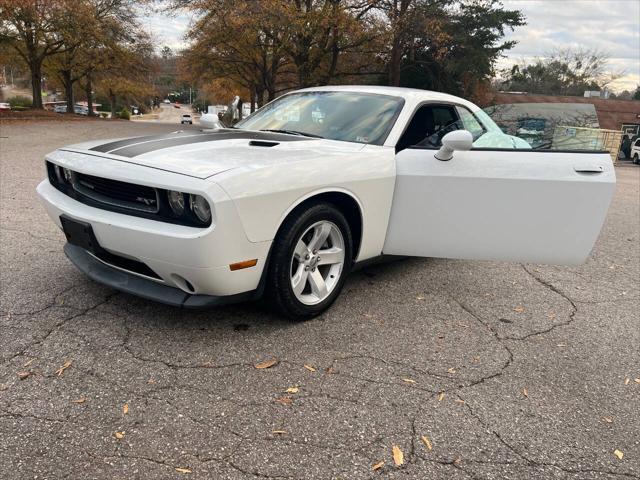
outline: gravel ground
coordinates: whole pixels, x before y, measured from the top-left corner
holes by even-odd
[[[603,231],[589,261],[579,268],[410,258],[353,273],[336,305],[322,317],[306,323],[290,324],[248,303],[199,312],[177,310],[112,291],[83,277],[62,254],[63,238],[38,203],[34,189],[44,174],[42,155],[58,147],[81,140],[169,132],[179,126],[121,122],[91,121],[83,122],[17,123],[1,125],[0,242],[1,249],[0,466],[1,479],[174,478],[250,479],[259,478],[368,479],[640,479],[640,211],[639,168],[628,166],[617,168],[618,188]],[[396,467],[391,453],[395,445],[404,453],[404,465]],[[280,362],[269,369],[255,369],[254,364],[272,358]]]

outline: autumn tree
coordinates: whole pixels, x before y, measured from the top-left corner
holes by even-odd
[[[65,13],[73,2],[66,0],[0,0],[0,41],[8,43],[19,55],[28,67],[30,71],[33,100],[33,108],[43,108],[42,95],[42,70],[45,59],[63,50],[64,42],[62,35]]]

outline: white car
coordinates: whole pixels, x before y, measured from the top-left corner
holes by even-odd
[[[193,119],[191,114],[183,114],[181,117],[181,124],[193,124]]]
[[[47,177],[36,189],[50,216],[66,235],[65,251],[70,260],[91,278],[120,290],[165,303],[185,307],[202,307],[264,296],[276,310],[293,319],[308,319],[326,310],[337,297],[353,264],[385,254],[576,265],[586,260],[601,228],[615,187],[615,172],[608,152],[534,151],[503,133],[479,107],[458,97],[427,91],[384,87],[332,86],[291,92],[277,99],[229,129],[89,142],[56,150],[46,156]]]

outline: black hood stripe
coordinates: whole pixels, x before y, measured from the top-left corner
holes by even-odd
[[[166,135],[139,137],[109,143],[91,148],[92,150],[130,158],[154,151],[176,146],[193,144],[205,142],[234,139],[259,140],[277,142],[286,142],[312,140],[312,138],[278,133],[243,130],[220,130],[215,132],[199,133],[184,132]]]
[[[156,140],[160,140],[168,138],[174,138],[184,136],[184,132],[175,132],[177,133],[148,136],[134,137],[116,141],[111,142],[99,145],[92,148],[89,150],[105,153],[116,149],[143,142]]]

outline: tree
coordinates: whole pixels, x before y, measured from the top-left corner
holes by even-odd
[[[42,68],[44,60],[60,51],[64,48],[64,41],[62,37],[63,25],[65,14],[72,5],[68,0],[0,0],[0,40],[8,42],[17,52],[27,65],[30,71],[33,100],[33,108],[43,109],[42,94]]]
[[[510,71],[506,72],[507,77],[505,83],[507,89],[513,91],[526,91],[530,93],[559,95],[582,96],[585,90],[601,90],[621,76],[623,72],[612,72],[608,70],[609,56],[606,52],[595,49],[581,49],[559,49],[550,53],[543,59],[539,58],[531,63],[522,62],[518,65],[514,65]]]

